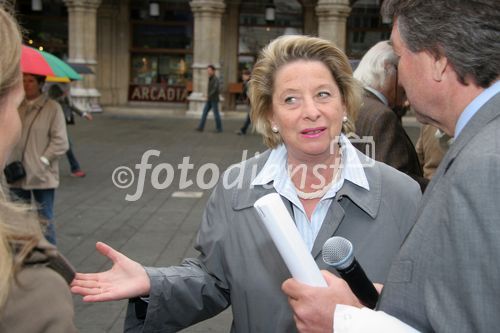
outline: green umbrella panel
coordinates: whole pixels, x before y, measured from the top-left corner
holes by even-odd
[[[39,51],[45,59],[50,66],[54,73],[56,77],[66,77],[72,80],[81,80],[82,78],[78,73],[61,59],[49,53],[43,51]]]

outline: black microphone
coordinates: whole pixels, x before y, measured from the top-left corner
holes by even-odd
[[[350,288],[360,301],[364,305],[371,309],[374,309],[378,300],[379,295],[377,291],[354,256],[352,243],[348,240],[342,237],[335,236],[329,239],[324,243],[322,252],[323,260],[325,263],[335,268],[343,279],[347,282]]]

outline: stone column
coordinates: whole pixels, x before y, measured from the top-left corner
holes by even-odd
[[[317,36],[318,32],[318,24],[315,13],[315,3],[305,2],[303,4],[303,10],[304,30],[304,34],[306,35]]]
[[[99,8],[97,15],[97,68],[96,85],[101,95],[100,100],[101,105],[108,106],[126,105],[128,102],[128,91],[130,79],[130,19],[129,0],[122,0],[118,1],[104,1]]]
[[[221,33],[222,15],[225,9],[225,5],[223,0],[192,0],[190,3],[194,18],[194,49],[192,69],[193,77],[193,90],[188,98],[189,102],[189,109],[188,114],[193,115],[197,115],[201,112],[207,97],[208,77],[206,69],[209,64],[213,64],[217,68],[216,75],[220,77],[221,43]]]
[[[318,17],[318,35],[319,37],[333,41],[339,48],[345,51],[346,35],[346,23],[351,9],[349,5],[349,0],[319,0],[315,10]]]
[[[230,94],[227,89],[230,83],[238,82],[239,77],[238,66],[238,47],[239,43],[238,39],[239,35],[239,7],[240,5],[239,0],[234,0],[227,3],[226,12],[223,18],[224,24],[224,28],[222,32],[222,38],[224,49],[221,55],[223,62],[220,73],[224,73],[225,89],[223,89],[225,97],[225,106],[226,110],[235,110],[235,94]]]
[[[73,82],[71,90],[71,95],[75,104],[87,111],[101,111],[98,101],[100,94],[96,88],[96,46],[97,36],[96,31],[97,13],[97,9],[101,3],[101,0],[63,0],[67,7],[68,11],[68,20],[69,34],[68,39],[69,57],[68,61],[71,62],[83,64],[91,68],[95,73],[82,75],[84,80]]]

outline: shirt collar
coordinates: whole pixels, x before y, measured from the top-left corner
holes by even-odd
[[[271,151],[270,155],[263,168],[252,182],[252,186],[259,185],[266,185],[273,181],[279,183],[285,180],[283,177],[287,177],[287,173],[285,172],[287,163],[287,153],[286,146],[283,144]],[[342,134],[340,140],[343,151],[343,157],[344,159],[342,173],[342,178],[367,190],[370,189],[363,167],[356,150],[344,134]]]
[[[376,90],[368,86],[365,86],[364,89],[370,92],[376,96],[384,105],[388,106],[388,101],[387,99],[383,94]]]
[[[496,81],[496,82],[479,94],[464,110],[460,116],[457,122],[455,129],[454,137],[457,138],[460,133],[466,125],[484,104],[494,96],[500,92],[500,81]]]

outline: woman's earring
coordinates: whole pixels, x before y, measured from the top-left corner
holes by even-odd
[[[279,131],[278,127],[273,125],[272,128],[271,127],[273,133],[278,133]]]
[[[343,117],[343,123],[346,123],[348,120],[348,118],[345,114]]]

